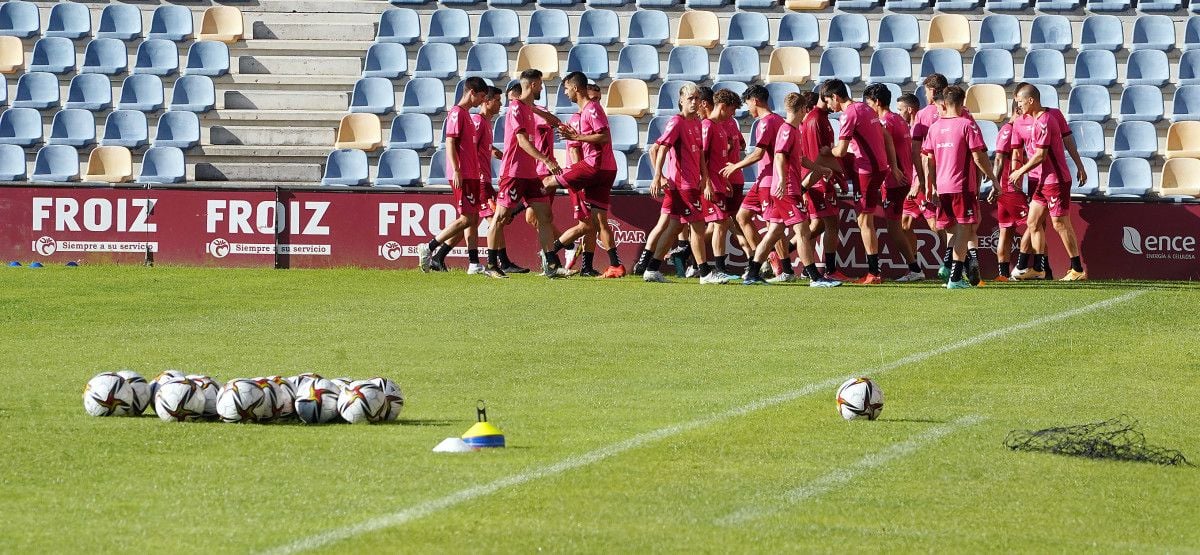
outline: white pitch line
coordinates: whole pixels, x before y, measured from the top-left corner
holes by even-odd
[[[401,525],[451,507],[506,489],[589,465],[667,438],[798,399],[813,393],[833,388],[852,376],[842,376],[808,384],[797,389],[757,400],[716,414],[650,431],[582,454],[566,458],[554,463],[457,491],[451,494],[355,524],[325,531],[266,551],[270,555],[288,555],[314,549],[364,534]],[[957,350],[966,348],[1020,331],[1110,307],[1133,299],[1143,294],[1145,290],[1135,290],[1123,295],[985,333],[927,351],[905,357],[867,372],[876,375]]]
[[[914,436],[909,440],[892,445],[876,453],[869,454],[852,464],[832,471],[806,484],[785,493],[778,504],[767,506],[753,506],[741,509],[716,521],[717,525],[735,525],[783,511],[784,505],[794,505],[829,492],[848,483],[865,472],[882,466],[892,461],[909,455],[926,446],[931,444],[956,431],[983,421],[985,417],[974,415],[960,418],[950,423],[937,426]]]

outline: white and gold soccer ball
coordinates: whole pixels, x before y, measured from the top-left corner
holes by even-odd
[[[382,387],[370,380],[360,380],[349,383],[340,393],[337,405],[339,414],[348,422],[353,424],[362,422],[373,423],[383,421],[389,406],[386,396]]]
[[[338,400],[340,393],[340,388],[329,380],[318,378],[304,383],[297,392],[295,403],[295,415],[303,422],[307,424],[322,424],[334,421],[338,416]]]
[[[273,419],[285,420],[294,417],[295,389],[291,382],[287,379],[281,376],[276,375],[265,378],[273,390],[273,409],[274,415]]]
[[[131,410],[129,414],[133,416],[141,415],[153,402],[149,382],[141,375],[131,370],[121,370],[116,373],[124,378],[129,385],[133,396],[133,401]]]
[[[86,384],[82,397],[83,405],[86,412],[93,416],[125,416],[133,413],[135,400],[133,391],[126,379],[117,373],[111,372],[105,372],[95,376]]]
[[[370,379],[369,381],[379,386],[384,393],[387,405],[382,421],[395,421],[403,410],[404,404],[404,397],[398,385],[393,381],[387,378],[378,377]]]
[[[216,418],[218,415],[216,409],[216,405],[218,396],[223,384],[208,376],[200,375],[188,375],[187,378],[193,380],[200,388],[203,394],[205,401],[204,418]]]
[[[864,377],[847,380],[837,390],[836,401],[838,412],[846,420],[852,420],[864,418],[874,420],[878,417],[884,407],[884,396],[881,388],[869,378]]]
[[[238,378],[228,381],[219,391],[216,403],[216,413],[222,421],[231,423],[250,422],[260,422],[264,416],[270,415],[272,409],[262,387],[253,379]]]
[[[205,397],[200,385],[194,381],[185,377],[178,377],[169,379],[159,384],[155,396],[155,412],[163,421],[174,422],[193,421],[203,418],[205,406]]]

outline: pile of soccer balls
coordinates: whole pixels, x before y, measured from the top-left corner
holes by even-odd
[[[404,407],[404,398],[398,385],[387,377],[353,381],[345,378],[326,379],[317,374],[307,373],[292,377],[238,378],[223,384],[207,376],[185,374],[175,370],[167,370],[149,382],[135,371],[104,372],[92,378],[83,391],[83,405],[87,413],[94,416],[137,416],[150,406],[163,421],[219,420],[234,423],[248,422],[263,423],[295,419],[308,424],[332,423],[336,421],[373,423],[396,420]]]

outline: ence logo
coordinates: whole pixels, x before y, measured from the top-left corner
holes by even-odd
[[[1191,236],[1148,235],[1144,237],[1138,229],[1127,226],[1123,228],[1122,247],[1130,254],[1144,256],[1148,259],[1194,260],[1196,256],[1196,238]]]

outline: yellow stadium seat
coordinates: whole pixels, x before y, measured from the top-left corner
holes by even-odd
[[[1200,158],[1200,121],[1181,121],[1172,124],[1168,129],[1165,155],[1165,159],[1184,158]]]
[[[557,78],[559,71],[559,57],[557,49],[554,45],[546,44],[528,44],[521,47],[517,54],[515,74],[518,75],[523,71],[530,69],[537,69],[543,72],[543,80],[551,80]]]
[[[127,148],[119,146],[101,146],[96,148],[90,153],[86,171],[83,177],[84,181],[89,181],[111,183],[125,183],[133,180],[133,166],[131,153]]]
[[[966,92],[965,105],[975,119],[992,121],[998,123],[1006,119],[1008,115],[1008,100],[1005,90],[1001,85],[991,84],[977,84],[969,87]]]
[[[784,82],[803,84],[810,80],[811,72],[811,61],[807,49],[799,47],[779,47],[772,50],[765,79],[767,83]]]
[[[210,40],[233,44],[243,39],[244,31],[244,26],[242,13],[238,8],[229,6],[212,6],[204,11],[197,40]]]
[[[1166,161],[1162,170],[1159,193],[1164,196],[1200,197],[1200,159],[1192,158],[1174,158]]]
[[[943,48],[948,48],[963,52],[971,45],[971,32],[969,22],[965,16],[958,14],[939,14],[934,16],[930,22],[927,34],[926,49]]]
[[[685,11],[679,19],[674,45],[679,46],[693,45],[708,48],[714,48],[719,42],[720,29],[718,19],[715,13],[707,11]]]
[[[371,152],[381,147],[383,143],[381,123],[377,115],[366,113],[353,113],[343,116],[338,129],[335,145],[336,149],[357,149]]]
[[[617,79],[612,81],[605,97],[605,111],[610,114],[628,115],[637,118],[644,116],[650,109],[648,88],[646,82],[638,79]]]
[[[24,49],[21,39],[13,36],[0,36],[0,73],[7,74],[20,73],[24,68]]]
[[[785,9],[797,11],[810,11],[823,10],[829,7],[830,3],[830,0],[785,0]]]

